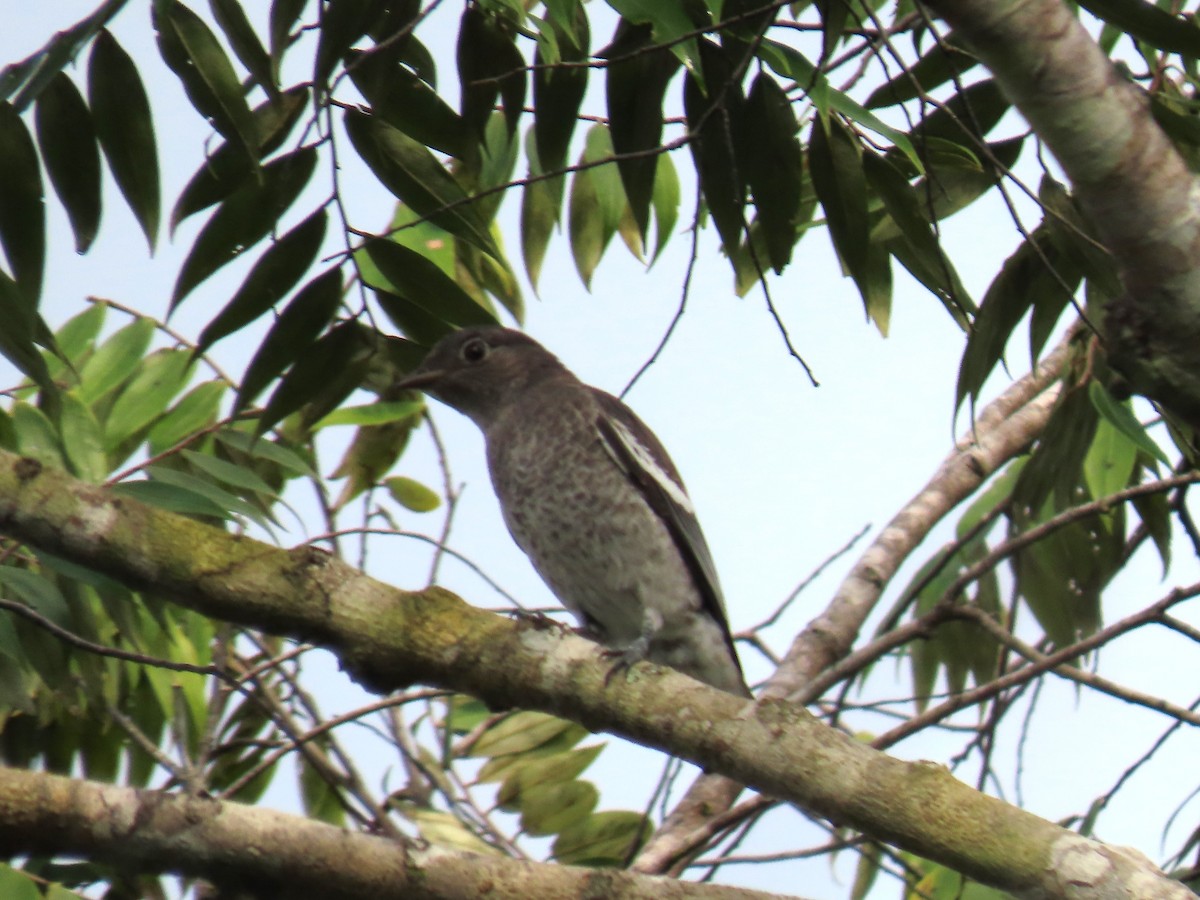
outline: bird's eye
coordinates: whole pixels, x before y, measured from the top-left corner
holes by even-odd
[[[483,360],[489,352],[489,348],[486,342],[480,338],[473,338],[465,343],[460,350],[460,354],[463,360],[469,363],[477,363]]]

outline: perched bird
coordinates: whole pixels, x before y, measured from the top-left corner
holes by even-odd
[[[470,417],[485,434],[490,474],[508,529],[553,592],[590,635],[620,654],[619,668],[647,657],[730,693],[749,696],[733,643],[712,558],[680,476],[658,439],[619,398],[582,383],[553,355],[524,333],[499,327],[461,329],[440,341],[399,387],[420,389]]]

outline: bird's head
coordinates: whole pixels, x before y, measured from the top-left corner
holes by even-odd
[[[546,378],[569,374],[556,357],[531,338],[521,332],[496,326],[464,328],[440,340],[416,369],[397,383],[397,387],[421,390],[463,413],[483,427],[492,421],[502,408],[531,386]]]

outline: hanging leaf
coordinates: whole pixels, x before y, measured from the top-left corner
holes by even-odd
[[[534,58],[533,89],[534,124],[532,129],[533,141],[541,172],[554,172],[565,167],[568,158],[570,142],[588,81],[588,68],[574,64],[587,62],[590,40],[589,21],[582,5],[574,5],[570,13],[569,28],[558,22],[553,15],[539,30],[539,39]],[[549,52],[552,40],[554,53]]]
[[[804,165],[801,147],[796,137],[798,125],[787,94],[772,77],[761,71],[754,81],[746,101],[746,119],[757,123],[753,133],[745,135],[736,147],[744,169],[763,232],[771,266],[778,273],[789,263],[797,236],[797,218],[801,207]]]
[[[582,169],[575,173],[570,193],[568,226],[573,256],[579,273],[586,286],[590,286],[591,278],[610,240],[616,232],[627,204],[619,173],[613,162]],[[604,125],[598,123],[590,129],[581,163],[586,164],[612,158],[613,150],[608,130]]]
[[[94,41],[88,69],[88,97],[97,137],[117,185],[146,236],[151,252],[155,246],[160,216],[160,196],[159,173],[152,119],[148,99],[135,65],[130,57],[107,31],[101,31]]]
[[[471,298],[466,292],[435,263],[416,251],[386,239],[376,239],[365,245],[365,250],[389,284],[373,286],[391,290],[396,294],[456,328],[474,325],[497,324],[495,317]]]
[[[4,327],[0,328],[0,351],[17,369],[40,387],[49,400],[58,392],[44,357],[35,347],[35,340],[41,342],[41,333],[50,334],[32,301],[4,271],[0,269],[0,321],[4,321]]]
[[[172,234],[179,223],[189,216],[221,201],[249,179],[258,178],[260,174],[251,160],[235,145],[223,143],[207,158],[182,191],[171,214],[169,227]],[[260,136],[259,155],[267,157],[282,145],[307,107],[308,88],[296,87],[288,90],[277,98],[262,104],[253,111],[257,132]]]
[[[228,141],[242,150],[253,164],[257,164],[259,137],[254,119],[246,103],[240,81],[218,40],[201,18],[178,0],[158,0],[152,7],[152,16],[162,57],[179,78],[193,106]]]
[[[929,95],[932,90],[963,74],[979,63],[977,58],[957,45],[953,31],[940,39],[924,54],[903,72],[873,90],[864,104],[869,110],[894,105]]]
[[[273,243],[256,263],[231,300],[202,331],[194,355],[200,355],[219,340],[243,328],[268,310],[292,289],[313,263],[324,239],[328,217],[323,208],[318,210]]]
[[[482,139],[483,133],[495,105],[497,96],[501,98],[505,118],[510,135],[515,133],[524,104],[526,63],[501,17],[485,11],[482,5],[470,4],[466,8],[460,21],[458,43],[456,53],[461,93],[461,115],[468,128]]]
[[[35,308],[40,296],[45,258],[44,193],[37,153],[33,140],[16,110],[6,102],[0,104],[0,243],[8,260],[17,286]]]
[[[263,168],[261,180],[247,182],[224,201],[201,230],[180,270],[170,303],[171,311],[198,285],[222,267],[254,245],[272,230],[309,181],[316,165],[317,153],[313,147],[305,147],[274,160]]]
[[[273,81],[278,81],[280,68],[284,54],[290,45],[292,37],[292,30],[308,4],[308,0],[272,0],[269,14],[268,31]]]
[[[245,409],[271,381],[296,360],[309,354],[317,337],[330,323],[336,312],[342,297],[342,278],[339,270],[333,267],[307,284],[287,305],[265,337],[248,365],[234,404],[235,412]]]
[[[51,182],[67,213],[74,235],[76,252],[82,254],[88,250],[98,231],[101,215],[101,178],[99,150],[90,112],[83,98],[69,77],[59,72],[40,94],[35,109],[35,121],[38,143]]]
[[[809,144],[809,163],[814,189],[825,213],[832,242],[846,271],[855,281],[864,299],[870,294],[869,243],[865,180],[859,145],[835,116],[827,120],[814,117]]]
[[[542,178],[546,171],[542,166],[537,151],[534,133],[531,128],[526,137],[525,147],[531,180],[525,185],[522,194],[520,228],[522,252],[529,281],[536,292],[541,269],[550,240],[559,222],[565,183],[565,176]]]
[[[368,356],[363,353],[365,349],[356,322],[343,323],[328,332],[311,345],[283,377],[262,412],[257,425],[259,434],[323,394],[322,408],[311,417],[315,422],[347,396],[360,384],[364,370],[363,365]],[[331,383],[330,372],[338,373]]]
[[[679,62],[668,51],[656,48],[647,28],[630,28],[623,23],[618,25],[617,36],[604,53],[612,60],[607,68],[606,96],[613,147],[618,156],[618,167],[634,220],[644,240],[648,239],[649,212],[652,201],[664,120],[663,103],[668,84],[679,68]]]
[[[704,197],[727,253],[737,247],[741,239],[746,188],[734,149],[743,126],[743,99],[739,85],[733,82],[733,73],[720,49],[707,40],[700,44],[704,68],[704,78],[710,92],[706,95],[702,82],[690,71],[684,85],[684,105],[688,128],[692,138],[691,149]]]
[[[279,96],[270,57],[247,18],[244,6],[239,0],[209,0],[209,7],[239,60],[263,90],[273,96]]]
[[[388,124],[356,110],[347,110],[345,124],[356,150],[384,185],[396,196],[419,214],[454,235],[473,244],[498,259],[502,257],[490,233],[490,227],[463,188],[427,148]]]
[[[320,7],[320,25],[314,72],[314,84],[323,88],[337,65],[355,43],[365,35],[371,23],[374,4],[360,0],[331,0]]]

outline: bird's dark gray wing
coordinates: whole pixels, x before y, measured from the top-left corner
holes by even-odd
[[[693,508],[678,472],[661,443],[644,423],[621,401],[606,392],[591,388],[600,408],[597,429],[607,451],[639,490],[651,508],[666,525],[686,565],[701,596],[704,608],[720,625],[731,655],[740,671],[740,666],[725,611],[723,598],[714,563]]]

